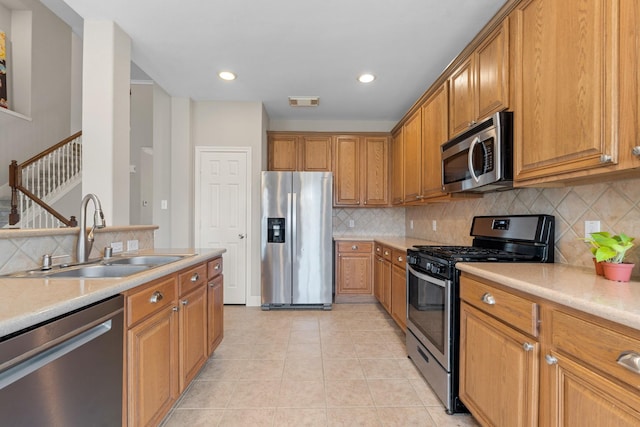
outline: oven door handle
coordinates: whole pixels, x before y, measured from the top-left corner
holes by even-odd
[[[447,286],[447,281],[431,276],[425,274],[417,271],[414,269],[408,264],[407,265],[407,271],[411,274],[422,280],[423,280],[438,286],[444,288]]]

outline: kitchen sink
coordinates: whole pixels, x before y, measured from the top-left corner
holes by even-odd
[[[107,259],[103,261],[105,264],[118,265],[139,265],[156,266],[165,264],[177,261],[185,257],[184,255],[142,255],[138,256],[134,256],[130,257],[118,258]]]
[[[155,255],[148,255],[118,256],[106,259],[93,260],[86,263],[55,266],[47,270],[38,269],[13,273],[2,277],[23,278],[118,278],[126,277],[147,270],[177,261],[192,255],[178,255],[159,254]]]
[[[44,274],[43,277],[50,278],[119,278],[128,276],[152,268],[148,265],[103,265],[98,265],[83,266],[76,268],[63,269],[55,272],[49,272]]]

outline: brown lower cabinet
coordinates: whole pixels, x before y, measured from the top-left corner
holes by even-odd
[[[567,307],[513,290],[503,285],[463,273],[461,281],[460,382],[460,398],[482,426],[547,426],[551,427],[578,426],[611,427],[640,425],[640,374],[632,362],[628,369],[616,361],[630,353],[630,360],[640,356],[640,331]]]
[[[373,261],[373,243],[365,241],[338,241],[336,244],[336,279],[335,302],[338,303],[361,302],[374,302],[372,277]]]
[[[203,263],[177,273],[169,275],[125,292],[126,336],[125,361],[125,402],[126,426],[151,426],[158,425],[178,398],[197,374],[222,338],[222,277],[221,270],[211,283],[216,283],[209,295],[208,263]],[[210,317],[219,320],[212,328],[216,334],[210,334]],[[214,301],[212,313],[210,310],[210,301]]]
[[[376,298],[399,326],[406,332],[407,297],[406,276],[406,251],[402,251],[398,249],[393,249],[377,242],[375,242],[375,251],[374,286],[374,294]]]

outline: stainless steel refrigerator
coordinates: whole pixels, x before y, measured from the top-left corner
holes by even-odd
[[[331,309],[332,293],[332,172],[262,172],[262,207],[261,267],[262,310],[274,308],[318,308]]]

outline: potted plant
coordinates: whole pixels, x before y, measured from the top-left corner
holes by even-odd
[[[591,249],[598,263],[602,262],[605,278],[612,280],[625,282],[630,280],[631,272],[635,265],[630,263],[624,263],[625,256],[628,250],[632,248],[634,239],[622,233],[616,235],[612,235],[607,232],[596,232],[591,234],[591,239],[585,239],[593,245]]]

